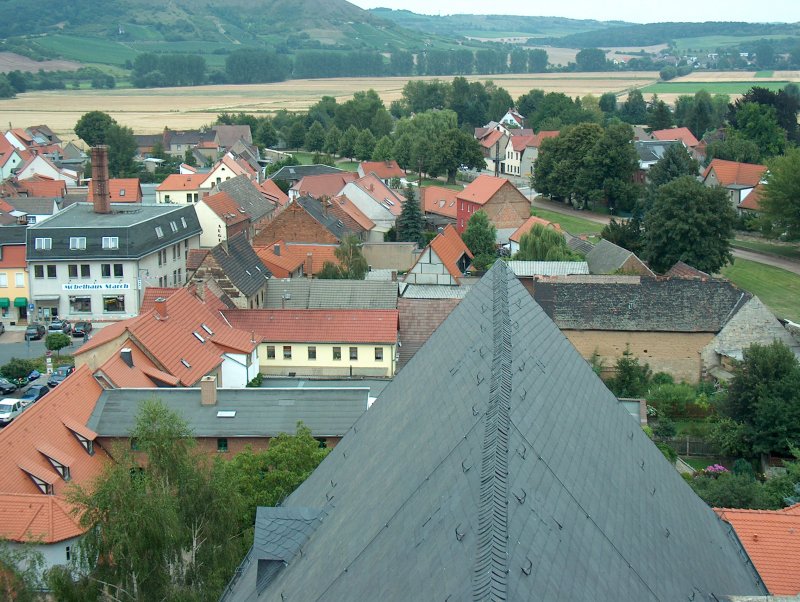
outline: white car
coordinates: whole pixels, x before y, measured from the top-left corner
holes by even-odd
[[[0,424],[5,425],[9,424],[12,421],[23,411],[23,407],[19,399],[7,398],[0,401]]]

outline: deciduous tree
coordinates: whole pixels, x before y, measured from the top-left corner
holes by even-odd
[[[784,156],[775,158],[769,162],[769,170],[767,174],[767,183],[761,205],[770,224],[770,232],[775,235],[779,235],[792,240],[800,239],[800,150],[795,148],[789,150]]]
[[[94,146],[102,144],[106,144],[107,134],[110,127],[117,123],[111,116],[104,112],[100,111],[91,111],[82,115],[76,124],[74,130],[77,136],[89,146]]]
[[[496,256],[496,227],[490,222],[487,214],[483,211],[478,211],[469,218],[465,231],[462,236],[464,243],[474,256],[483,255]]]

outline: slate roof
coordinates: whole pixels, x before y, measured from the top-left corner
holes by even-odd
[[[263,288],[266,280],[271,277],[271,273],[255,252],[246,237],[244,231],[231,238],[226,243],[222,243],[212,248],[209,252],[223,271],[225,275],[241,294],[250,298]]]
[[[565,237],[567,245],[570,249],[581,253],[584,255],[588,254],[594,246],[592,243],[579,237],[573,236],[565,232]]]
[[[302,207],[318,222],[334,236],[339,240],[343,240],[346,236],[357,234],[359,230],[350,229],[339,217],[332,212],[328,211],[323,207],[321,202],[309,196],[300,196],[293,201]]]
[[[737,539],[693,492],[504,265],[498,261],[305,482],[281,506],[285,508],[316,508],[327,513],[301,551],[272,578],[259,598],[255,590],[256,563],[249,564],[224,598],[225,602],[295,600],[592,600],[598,602],[629,600],[711,600],[713,594],[765,594],[766,590]]]
[[[32,261],[50,260],[129,259],[139,258],[201,233],[200,224],[193,206],[179,205],[111,204],[112,212],[108,214],[95,213],[92,203],[75,203],[43,221],[28,228],[27,245],[27,260]],[[87,237],[85,250],[69,250],[71,236],[83,236]],[[118,236],[119,250],[102,249],[102,237]],[[35,249],[34,238],[52,238],[52,250]],[[162,231],[160,238],[156,231],[157,226]],[[174,222],[176,231],[171,227]]]
[[[755,510],[714,508],[721,519],[733,526],[735,531],[769,590],[772,595],[800,595],[800,503],[778,510]]]
[[[38,215],[45,215],[49,216],[53,215],[59,211],[59,200],[49,197],[13,197],[4,199],[6,203],[12,205],[15,210],[21,211],[27,214]]]
[[[14,226],[11,226],[0,227],[0,246],[11,245],[26,245],[26,238],[27,226],[12,225]]]
[[[285,166],[270,176],[268,179],[275,180],[298,181],[304,177],[314,175],[340,173],[346,171],[331,166],[315,164],[316,165],[305,165]]]
[[[463,283],[458,286],[444,285],[412,284],[408,284],[399,281],[398,286],[401,298],[420,299],[463,299],[468,293],[471,285],[464,285]]]
[[[638,155],[639,161],[643,163],[649,163],[656,162],[662,158],[669,147],[678,144],[683,144],[679,141],[675,140],[635,140],[634,147]]]
[[[272,309],[329,309],[397,309],[397,283],[389,281],[341,280],[295,278],[293,279],[271,279],[267,284],[265,308]],[[288,294],[289,299],[283,299],[284,292]]]
[[[402,369],[410,360],[459,303],[461,299],[456,298],[434,299],[402,298],[398,300],[399,322],[399,338],[401,345],[398,349],[398,370]]]
[[[752,295],[723,280],[711,280],[707,281],[676,279],[657,280],[648,278],[633,279],[631,283],[594,283],[589,280],[594,276],[570,281],[539,281],[534,284],[534,299],[561,329],[587,330],[690,332],[718,332]]]
[[[212,193],[221,192],[227,193],[230,197],[244,209],[247,214],[251,216],[252,221],[256,222],[274,211],[275,205],[269,201],[258,186],[254,183],[245,175],[240,175],[233,178],[221,182],[212,189]]]
[[[552,276],[563,276],[575,274],[589,274],[588,263],[580,261],[528,261],[512,260],[507,262],[508,266],[517,277]]]
[[[342,437],[367,409],[369,389],[354,383],[351,388],[303,388],[269,389],[253,388],[217,389],[217,405],[201,405],[199,388],[183,388],[161,389],[156,393],[148,389],[111,389],[103,392],[86,424],[101,437],[127,437],[134,427],[140,402],[156,396],[169,408],[178,413],[187,421],[195,437],[272,437],[282,433],[294,433],[298,420],[311,429],[315,437]],[[218,411],[236,411],[234,417],[218,417]]]
[[[227,149],[231,147],[237,142],[242,140],[249,144],[252,144],[252,139],[251,130],[249,125],[214,125],[211,129],[216,134],[216,138],[220,146]]]
[[[622,268],[623,264],[634,254],[630,251],[611,242],[605,239],[600,239],[586,255],[586,259],[591,274],[612,274]]]

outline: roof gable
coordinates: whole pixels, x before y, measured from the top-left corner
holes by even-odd
[[[561,233],[561,228],[558,223],[552,222],[536,216],[531,216],[516,230],[509,236],[509,240],[516,242],[519,242],[522,236],[532,230],[534,226],[538,224],[545,228],[553,229]]]
[[[359,164],[359,175],[364,175],[373,174],[384,181],[392,178],[402,178],[406,175],[404,171],[394,159],[387,161],[364,161]]]
[[[710,174],[713,172],[720,186],[726,187],[733,186],[738,186],[755,187],[762,179],[767,169],[766,165],[751,164],[724,160],[714,158],[706,169],[703,175],[703,181],[707,180]]]
[[[687,127],[677,127],[673,128],[652,131],[651,135],[658,140],[680,140],[689,148],[693,148],[700,143]]]
[[[481,205],[485,205],[504,185],[509,183],[507,179],[486,175],[480,175],[464,189],[457,194],[457,199],[467,201]]]
[[[240,233],[211,249],[201,265],[195,273],[195,278],[199,277],[210,257],[212,257],[217,267],[222,270],[222,274],[215,274],[214,278],[220,283],[222,277],[226,278],[239,292],[244,297],[251,297],[261,290],[265,285],[265,281],[272,275],[253,249],[244,233]]]
[[[281,506],[324,509],[327,514],[298,555],[276,575],[258,599],[401,600],[644,600],[675,600],[731,593],[758,594],[766,591],[738,542],[694,493],[502,263],[497,261],[323,462]],[[257,569],[251,564],[234,587],[230,600],[253,599],[254,592],[243,589]]]
[[[220,219],[222,219],[228,227],[251,219],[244,209],[225,192],[208,195],[198,202],[206,204]]]

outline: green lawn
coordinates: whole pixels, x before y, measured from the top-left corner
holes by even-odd
[[[800,246],[796,245],[780,245],[764,241],[746,240],[734,240],[732,244],[734,247],[758,252],[776,255],[796,260],[800,260]]]
[[[691,466],[694,470],[698,471],[702,470],[711,465],[719,464],[721,459],[713,457],[689,456],[680,456],[682,460]]]
[[[684,81],[680,82],[659,82],[639,89],[644,94],[693,94],[703,89],[712,94],[744,94],[755,85],[775,91],[783,89],[789,82],[785,81],[756,81],[722,82]]]
[[[755,73],[755,77],[760,78],[769,78],[773,77],[774,72],[772,71],[759,71]]]
[[[577,236],[581,234],[597,234],[603,229],[603,225],[581,218],[542,209],[537,207],[532,210],[532,214],[552,222],[558,223],[562,228],[572,235]]]
[[[65,59],[88,63],[97,62],[115,65],[124,65],[127,60],[133,60],[138,53],[135,49],[120,43],[112,41],[59,34],[36,38],[36,44],[55,52]]]
[[[352,172],[357,172],[360,162],[356,161],[342,161],[340,162],[336,162],[335,167],[341,169]]]
[[[736,258],[734,265],[723,268],[722,275],[730,280],[739,287],[756,295],[780,318],[790,319],[795,322],[800,322],[800,305],[798,301],[800,297],[800,276],[785,270],[756,262]]]

